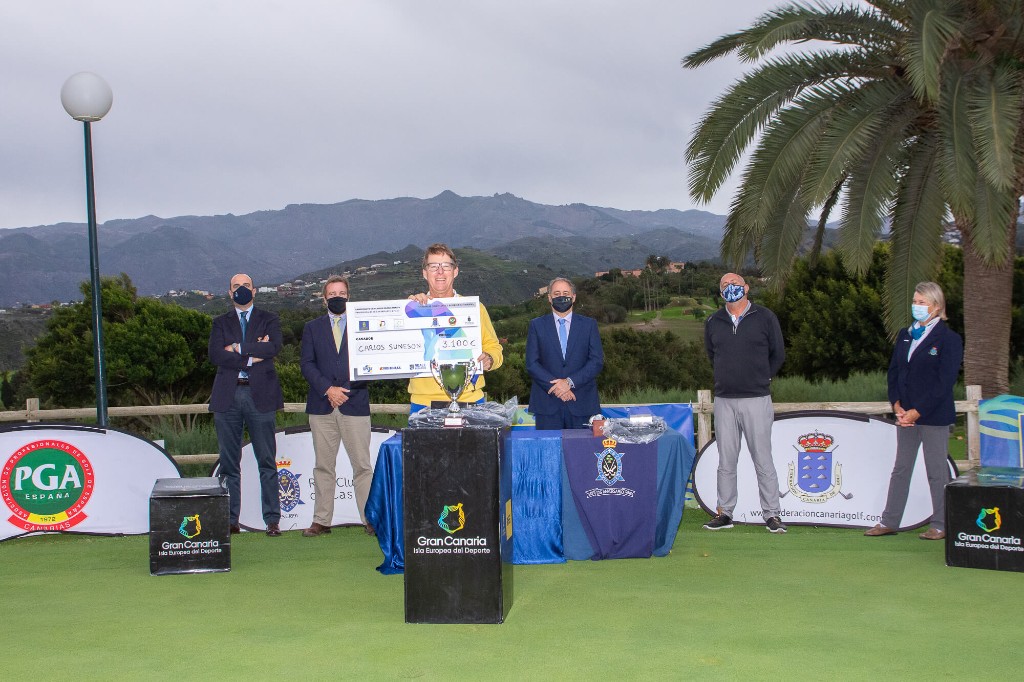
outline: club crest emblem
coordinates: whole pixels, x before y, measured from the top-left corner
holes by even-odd
[[[290,512],[298,505],[305,504],[301,499],[301,489],[299,476],[288,469],[292,463],[289,459],[277,460],[280,505],[282,512]]]
[[[462,502],[455,505],[445,505],[438,519],[438,526],[450,534],[460,531],[465,527],[465,513]]]
[[[623,469],[623,453],[619,453],[615,449],[617,442],[611,438],[607,438],[602,441],[604,448],[601,452],[595,453],[597,470],[598,475],[595,480],[603,482],[608,486],[611,486],[618,482],[626,480],[622,477]]]
[[[845,499],[852,499],[853,495],[842,492],[842,464],[834,462],[833,454],[837,446],[833,436],[815,431],[798,437],[798,446],[793,446],[797,451],[796,461],[789,463],[788,490],[783,496],[791,492],[801,501],[809,503],[823,503],[839,494]]]

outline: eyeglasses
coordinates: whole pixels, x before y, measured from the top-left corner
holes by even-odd
[[[451,262],[445,262],[441,263],[428,263],[424,269],[429,272],[435,273],[440,271],[447,272],[453,271],[456,266]]]

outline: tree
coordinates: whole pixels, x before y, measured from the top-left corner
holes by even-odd
[[[111,404],[178,404],[195,402],[208,395],[215,370],[207,360],[207,347],[211,325],[211,319],[202,313],[139,296],[127,275],[123,273],[118,277],[102,277],[101,284],[108,394]],[[56,309],[48,324],[46,331],[28,351],[27,373],[38,396],[48,404],[59,406],[77,406],[91,403],[95,397],[91,309],[88,303],[80,302]],[[86,302],[90,301],[90,285],[87,281],[80,288]]]
[[[838,250],[851,273],[862,274],[870,267],[873,246],[889,221],[892,249],[886,275],[886,321],[890,334],[909,321],[909,304],[915,282],[934,278],[940,263],[944,217],[951,214],[963,237],[967,383],[980,384],[988,397],[1008,388],[1013,251],[1020,193],[1024,187],[1024,8],[1021,0],[873,0],[868,7],[791,4],[763,15],[749,28],[723,37],[684,58],[690,69],[732,53],[758,65],[717,99],[697,127],[688,145],[691,197],[710,201],[748,146],[755,146],[728,217],[721,251],[728,262],[739,263],[753,251],[758,264],[778,289],[789,275],[811,211],[819,210],[812,254],[818,255],[826,223],[835,209],[841,211]],[[826,47],[768,57],[775,47],[824,41]]]

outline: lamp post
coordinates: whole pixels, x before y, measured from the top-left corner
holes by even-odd
[[[108,418],[102,325],[101,291],[99,269],[91,136],[91,123],[101,120],[110,109],[113,97],[111,87],[99,76],[90,72],[80,72],[67,79],[61,89],[61,102],[66,112],[73,118],[84,123],[85,161],[91,289],[94,342],[94,360],[97,418],[98,425],[105,428],[108,424]]]

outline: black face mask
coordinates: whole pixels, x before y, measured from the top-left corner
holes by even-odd
[[[250,303],[253,299],[253,292],[247,287],[241,286],[233,292],[232,299],[235,303],[241,306],[244,306]]]
[[[340,315],[344,313],[346,309],[347,298],[342,296],[335,296],[327,299],[327,307],[330,312],[336,315]]]
[[[572,308],[574,302],[572,296],[559,296],[551,298],[551,305],[554,310],[560,313],[564,313],[568,311]]]

